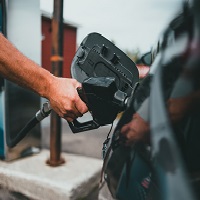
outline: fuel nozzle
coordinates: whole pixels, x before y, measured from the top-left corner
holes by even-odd
[[[82,85],[84,92],[84,96],[86,96],[85,100],[89,110],[91,113],[94,121],[101,125],[110,124],[114,121],[117,115],[124,107],[124,102],[127,95],[121,91],[117,89],[116,82],[115,78],[111,77],[93,77],[86,79],[82,84]]]
[[[126,93],[122,91],[120,91],[117,87],[115,78],[111,77],[93,77],[86,79],[82,84],[82,88],[78,88],[77,90],[81,98],[86,104],[92,116],[93,120],[88,122],[81,123],[76,120],[73,121],[75,122],[69,123],[71,130],[75,133],[93,129],[98,128],[105,125],[110,124],[116,119],[118,113],[124,110],[125,110],[128,97]]]

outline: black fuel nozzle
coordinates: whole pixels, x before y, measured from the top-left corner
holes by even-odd
[[[80,132],[97,128],[104,125],[111,124],[116,118],[118,113],[125,110],[128,99],[130,99],[134,85],[138,82],[139,78],[139,73],[137,68],[134,62],[122,51],[117,47],[110,41],[98,33],[89,33],[84,39],[81,43],[73,59],[71,66],[71,74],[73,78],[82,83],[82,89],[77,90],[81,98],[86,104],[92,116],[93,120],[89,122],[85,123],[79,123],[76,119],[73,123],[69,123],[73,133],[74,132]]]
[[[105,125],[110,124],[115,120],[118,113],[124,110],[126,106],[127,94],[117,89],[115,78],[111,77],[93,77],[86,79],[82,84],[82,88],[78,88],[77,90],[81,98],[86,104],[92,116],[93,120],[88,122],[81,123],[76,120],[75,121],[71,123],[69,122],[70,127],[74,133],[81,132],[98,128]]]

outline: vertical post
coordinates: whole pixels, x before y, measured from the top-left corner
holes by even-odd
[[[52,67],[52,72],[55,76],[60,77],[62,77],[63,54],[63,0],[54,0],[54,8],[52,22],[52,26],[51,24],[52,30],[52,55],[51,59]],[[58,166],[64,163],[65,161],[61,157],[61,118],[53,111],[52,110],[51,117],[50,140],[50,159],[46,162],[51,166]]]

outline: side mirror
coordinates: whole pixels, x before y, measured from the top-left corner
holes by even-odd
[[[152,53],[150,52],[145,53],[141,58],[141,60],[145,65],[150,66],[152,63]]]

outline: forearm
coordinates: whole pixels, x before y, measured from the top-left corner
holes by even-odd
[[[1,34],[0,35],[1,50],[0,53],[0,74],[5,78],[16,83],[21,86],[30,89],[35,92],[39,94],[39,95],[47,98],[48,96],[48,89],[53,79],[53,78],[52,74],[48,71],[37,65],[36,63],[29,59],[20,52]]]
[[[53,76],[50,72],[41,67],[34,62],[29,59],[20,52],[0,33],[0,42],[1,46],[0,55],[0,75],[9,80],[23,87],[30,89],[38,94],[43,97],[47,98],[50,102],[52,109],[60,116],[64,118],[69,121],[74,121],[72,120],[76,118],[82,116],[83,113],[87,112],[87,108],[84,102],[83,103],[78,95],[76,88],[81,87],[81,83],[80,83],[74,79],[61,78]]]

